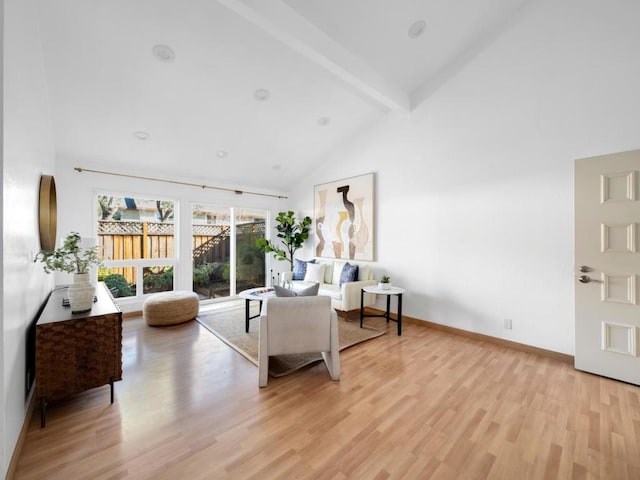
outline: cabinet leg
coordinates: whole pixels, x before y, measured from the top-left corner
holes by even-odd
[[[47,404],[46,399],[45,397],[41,397],[40,402],[40,406],[41,424],[41,428],[45,427],[46,408]]]
[[[110,378],[110,403],[113,404],[114,402],[114,380],[113,376],[111,377]]]

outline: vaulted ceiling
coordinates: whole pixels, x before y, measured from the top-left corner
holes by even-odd
[[[165,177],[169,175],[277,191],[288,191],[290,184],[316,166],[330,150],[372,125],[391,110],[410,111],[421,97],[482,45],[506,28],[527,0],[187,0],[38,0],[42,43],[53,121],[56,156],[74,161],[80,166],[107,165],[114,171]]]

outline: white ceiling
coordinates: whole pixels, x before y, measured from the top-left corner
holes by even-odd
[[[391,109],[411,110],[411,95],[434,79],[485,38],[501,30],[527,0],[251,0],[38,0],[42,39],[57,155],[74,160],[78,166],[107,163],[112,171],[163,177],[175,175],[215,184],[252,186],[261,190],[288,191],[290,184],[313,168],[333,148],[372,125]],[[152,55],[153,45],[169,45],[177,54],[173,63],[161,62]],[[416,20],[426,20],[426,33],[413,41],[406,33]],[[258,102],[253,95],[258,88],[270,91],[270,99]],[[148,140],[136,139],[136,131],[149,132]],[[317,124],[321,116],[331,119],[326,127]],[[228,151],[227,158],[218,158],[217,151]]]

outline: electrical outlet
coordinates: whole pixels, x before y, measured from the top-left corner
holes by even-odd
[[[512,319],[504,319],[504,328],[507,329],[512,329]]]

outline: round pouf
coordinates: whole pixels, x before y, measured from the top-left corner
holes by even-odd
[[[172,291],[153,294],[144,301],[143,306],[143,316],[147,324],[151,326],[163,326],[174,325],[186,322],[195,318],[199,310],[199,301],[197,293],[186,291]]]

